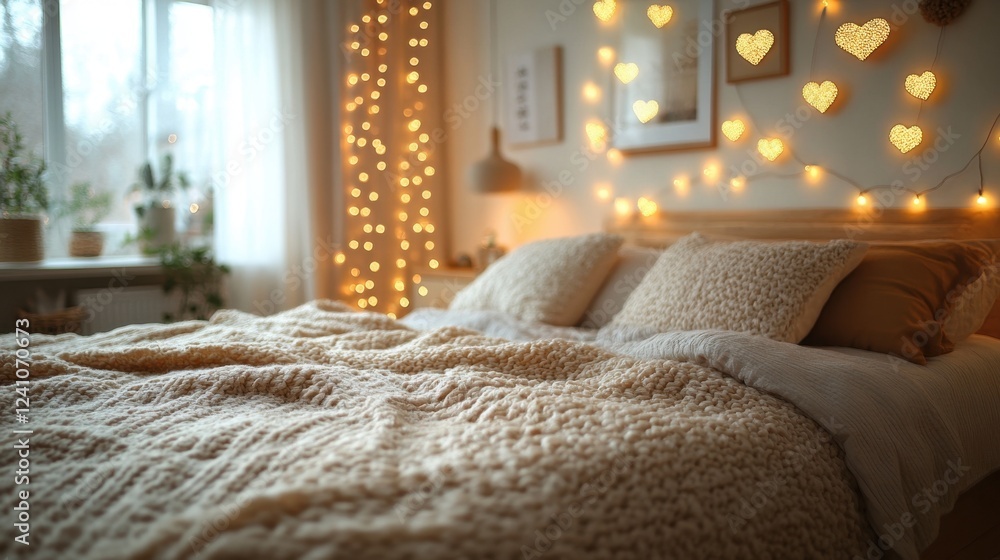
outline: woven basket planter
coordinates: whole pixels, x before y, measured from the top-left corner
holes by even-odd
[[[71,233],[69,252],[72,257],[96,257],[100,256],[103,250],[104,242],[104,234],[101,232],[85,231],[75,231]]]
[[[44,251],[42,221],[41,217],[33,217],[19,216],[21,217],[0,218],[0,262],[31,262],[44,260]]]
[[[27,330],[32,333],[51,335],[69,333],[79,333],[83,322],[86,316],[86,312],[82,306],[75,306],[53,313],[44,314],[30,313],[22,310],[18,311],[18,319],[27,319],[30,324]]]

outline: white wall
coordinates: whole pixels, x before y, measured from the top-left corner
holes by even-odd
[[[583,171],[570,158],[585,145],[584,124],[588,119],[607,117],[608,70],[597,63],[596,50],[603,45],[618,46],[618,27],[601,23],[593,16],[590,0],[498,0],[501,55],[551,45],[564,47],[564,141],[559,144],[526,148],[503,147],[506,155],[526,170],[535,189],[541,182],[556,180],[562,171],[573,183],[553,199],[539,191],[509,195],[478,195],[467,184],[468,167],[486,153],[491,99],[480,100],[488,90],[479,84],[489,75],[489,0],[448,0],[446,7],[446,94],[447,149],[452,253],[473,251],[488,228],[497,231],[501,243],[511,247],[533,239],[597,231],[612,211],[611,204],[596,200],[594,186],[607,181],[619,197],[653,196],[661,208],[734,210],[744,208],[841,208],[854,204],[858,191],[827,175],[814,182],[801,177],[760,179],[749,183],[742,192],[725,195],[717,188],[694,184],[684,196],[673,191],[672,182],[678,176],[699,174],[707,164],[719,164],[724,179],[732,166],[746,161],[760,134],[753,130],[737,145],[720,136],[717,149],[630,156],[617,166],[602,158]],[[920,122],[926,138],[920,148],[904,156],[888,143],[888,131],[894,123],[914,121],[920,104],[903,90],[904,76],[930,68],[940,28],[926,23],[915,9],[917,0],[831,0],[832,7],[824,22],[818,44],[815,80],[831,79],[841,87],[841,97],[826,115],[810,110],[813,116],[785,140],[800,158],[843,173],[862,185],[885,184],[898,179],[920,191],[961,168],[983,143],[1000,108],[1000,76],[996,62],[1000,1],[977,0],[959,20],[946,28],[942,50],[934,69],[940,85],[924,107]],[[804,104],[800,88],[810,80],[809,69],[820,0],[791,0],[791,75],[739,85],[746,107],[741,103],[734,86],[726,84],[721,44],[716,59],[718,121],[751,115],[770,134],[778,135],[778,121]],[[864,22],[873,17],[884,17],[894,24],[890,40],[870,59],[862,63],[834,45],[833,32],[844,21]],[[929,206],[971,206],[979,185],[976,163],[927,199]],[[993,203],[1000,193],[1000,128],[993,130],[983,160],[987,189],[994,188]],[[960,136],[914,179],[913,166],[932,146],[940,127]],[[604,87],[604,98],[595,105],[584,100],[580,91],[587,80]],[[803,168],[785,158],[785,164],[766,166],[776,173],[800,172]],[[553,28],[545,12],[557,12],[575,10]],[[717,0],[717,10],[742,5],[747,0]],[[909,205],[912,196],[897,202]]]

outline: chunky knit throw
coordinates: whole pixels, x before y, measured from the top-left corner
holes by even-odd
[[[30,429],[31,527],[29,548],[5,538],[0,552],[12,558],[562,558],[848,558],[863,549],[866,530],[856,489],[837,445],[817,425],[788,404],[707,367],[681,362],[629,358],[585,343],[556,339],[512,343],[453,327],[418,333],[380,315],[352,312],[340,304],[318,301],[267,319],[225,310],[208,322],[134,326],[88,338],[32,336]],[[14,410],[12,336],[0,344],[3,411]],[[0,477],[0,496],[14,497],[13,475]]]

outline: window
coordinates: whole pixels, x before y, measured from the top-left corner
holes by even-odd
[[[132,206],[140,200],[130,192],[137,170],[147,159],[157,164],[164,153],[174,154],[175,168],[186,172],[194,188],[172,201],[178,206],[178,231],[184,231],[200,201],[209,194],[208,178],[216,139],[213,134],[214,44],[213,11],[207,0],[0,0],[0,111],[12,111],[30,144],[43,151],[50,168],[49,185],[55,199],[72,184],[83,181],[113,194],[114,208],[101,227],[111,236],[105,253],[137,251],[135,247],[120,249],[125,234],[137,228]],[[69,224],[51,224],[47,255],[64,256]]]

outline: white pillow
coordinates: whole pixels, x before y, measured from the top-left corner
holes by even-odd
[[[617,263],[600,290],[589,305],[579,326],[594,329],[600,328],[609,323],[620,312],[629,296],[656,262],[662,253],[662,249],[657,249],[629,246],[624,246],[619,250]]]
[[[833,290],[861,261],[868,248],[867,244],[845,240],[817,243],[801,241],[779,242],[739,241],[734,242],[710,241],[698,234],[691,234],[667,249],[631,295],[613,323],[650,327],[660,331],[704,330],[726,330],[750,333],[785,342],[798,343],[808,335]]]
[[[610,272],[617,258],[617,251],[623,241],[619,236],[604,234],[592,234],[576,237],[537,241],[521,247],[492,264],[468,286],[457,294],[449,308],[459,310],[488,310],[505,312],[521,319],[561,326],[572,326],[577,324],[588,305]]]

